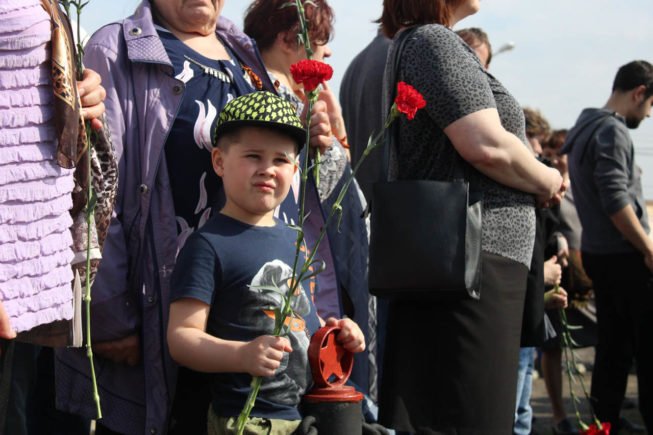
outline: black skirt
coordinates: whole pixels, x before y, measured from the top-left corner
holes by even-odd
[[[527,269],[524,265],[497,255],[483,253],[481,300],[437,301],[391,301],[389,314],[383,376],[380,389],[380,423],[397,430],[413,432],[417,434],[504,435],[512,433],[515,408],[518,358]]]

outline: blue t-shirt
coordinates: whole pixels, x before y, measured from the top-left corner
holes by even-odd
[[[277,219],[274,227],[252,226],[218,213],[199,230],[190,236],[178,257],[171,285],[172,301],[182,298],[197,299],[211,306],[206,329],[207,333],[226,340],[250,341],[259,336],[271,334],[274,328],[274,309],[280,307],[281,295],[269,288],[277,285],[283,292],[287,290],[295,255],[296,232]],[[286,354],[275,376],[265,378],[251,415],[257,417],[291,420],[301,419],[297,407],[311,380],[307,351],[311,334],[319,328],[319,321],[312,300],[312,282],[303,282],[301,293],[294,298],[294,316],[287,321],[292,352]],[[227,417],[237,416],[243,407],[250,389],[251,375],[242,373],[217,373],[211,375],[212,405],[217,415]]]

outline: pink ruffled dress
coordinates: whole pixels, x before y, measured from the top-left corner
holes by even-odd
[[[53,93],[50,75],[50,19],[37,0],[3,0],[0,4],[0,299],[9,315],[12,326],[18,333],[54,321],[73,318],[72,271],[70,265],[73,256],[70,228],[72,221],[69,212],[72,205],[71,193],[74,186],[72,171],[59,167],[54,159],[56,143],[53,121]]]

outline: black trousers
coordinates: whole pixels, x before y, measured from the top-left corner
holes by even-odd
[[[394,300],[390,302],[383,376],[380,386],[380,422],[389,428],[422,435],[504,435],[512,433],[514,418],[522,317],[528,267],[506,258],[484,252],[482,256],[482,280],[480,300],[463,299],[455,301],[413,300]]]
[[[619,413],[626,389],[628,373],[634,361],[636,365],[638,381],[639,403],[640,410],[649,433],[653,433],[653,296],[652,275],[645,265],[641,254],[632,254],[598,255],[582,253],[583,264],[588,275],[592,279],[596,298],[598,329],[598,343],[596,347],[595,367],[593,372],[591,393],[595,412],[601,421],[609,421],[618,430]]]

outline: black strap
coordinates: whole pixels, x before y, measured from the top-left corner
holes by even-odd
[[[397,47],[394,52],[394,58],[392,64],[392,77],[388,76],[384,78],[386,83],[390,85],[390,102],[386,105],[389,110],[396,96],[396,85],[398,81],[398,74],[404,49],[409,36],[418,28],[413,26],[400,32],[395,43]],[[391,151],[394,146],[396,148],[398,142],[396,139],[399,133],[398,122],[394,122],[384,133],[384,141],[381,173],[383,178],[382,181],[390,181],[390,170]],[[388,115],[385,112],[383,116]],[[386,69],[386,74],[389,72]]]

